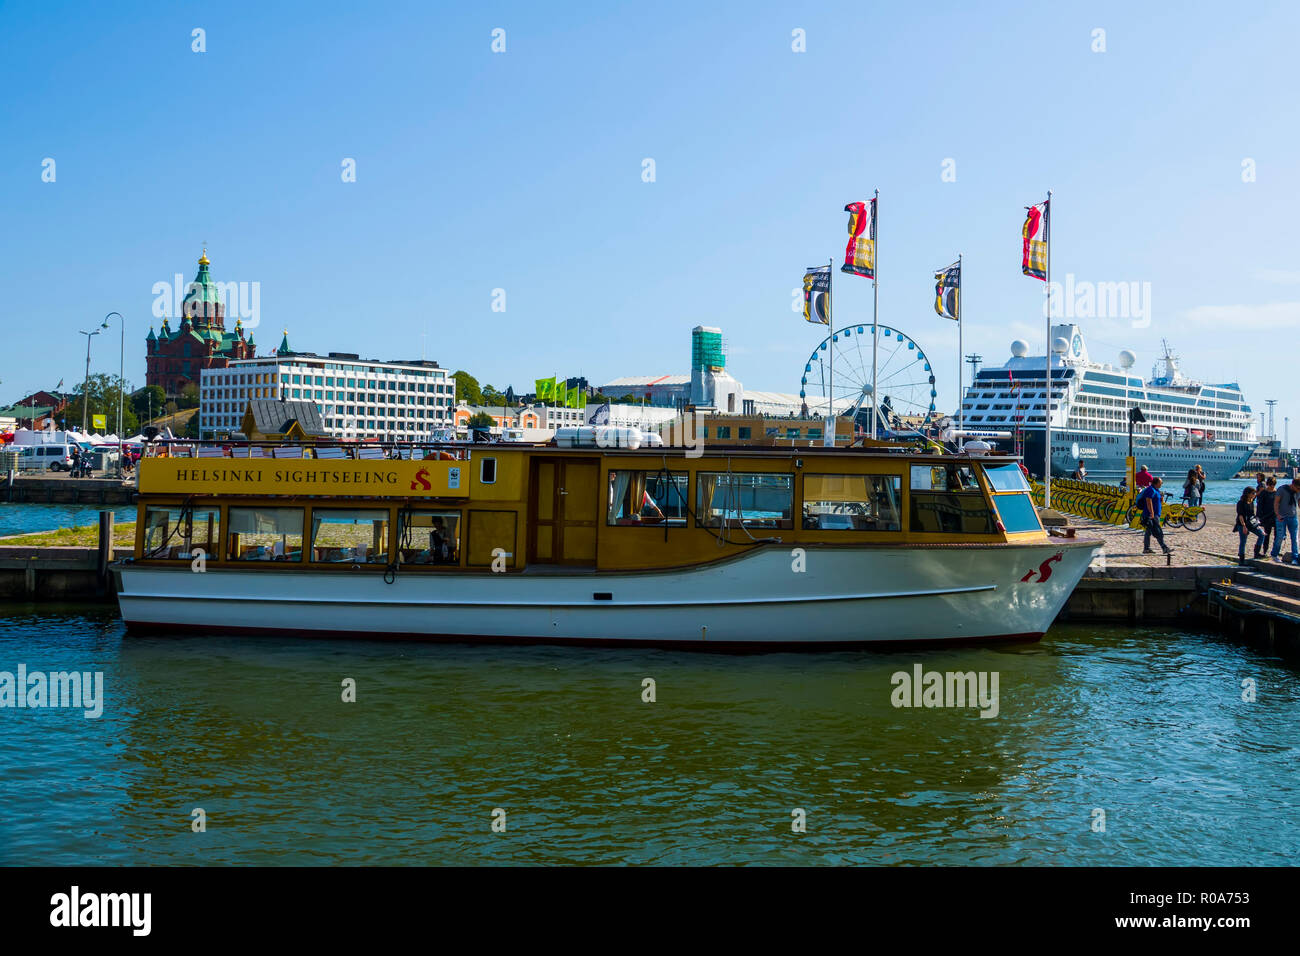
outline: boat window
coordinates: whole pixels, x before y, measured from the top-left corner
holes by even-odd
[[[491,457],[481,459],[480,482],[484,484],[491,484],[495,482],[496,476],[497,459]]]
[[[804,474],[803,527],[807,529],[832,530],[900,531],[901,476],[835,475]]]
[[[609,474],[607,524],[622,526],[685,527],[688,510],[688,488],[689,476],[685,473],[611,470]]]
[[[386,564],[388,560],[388,530],[389,514],[386,509],[330,509],[314,508],[312,514],[312,542],[311,561],[327,563],[375,563]]]
[[[1035,507],[1028,493],[1004,494],[994,496],[995,505],[1006,532],[1011,533],[1043,530]]]
[[[192,560],[200,549],[208,557],[215,559],[218,546],[219,507],[213,506],[191,508],[148,506],[145,511],[145,535],[143,556],[150,559],[167,560]]]
[[[954,463],[911,466],[911,487],[912,491],[923,490],[963,492],[980,490],[970,465],[958,465]]]
[[[969,467],[947,463],[932,465],[913,465],[911,469],[909,528],[912,532],[962,534],[991,534],[995,531],[993,514]]]
[[[697,488],[697,519],[703,527],[722,527],[773,528],[793,528],[793,477],[788,474],[721,473],[699,473]]]
[[[231,508],[229,510],[229,520],[227,532],[227,555],[230,560],[245,561],[302,561],[304,510],[300,508]]]
[[[985,475],[994,491],[1027,491],[1029,487],[1019,465],[1015,463],[991,465],[984,466]]]
[[[454,510],[415,510],[399,513],[399,550],[403,564],[435,565],[453,566],[459,563],[461,534],[461,512]]]

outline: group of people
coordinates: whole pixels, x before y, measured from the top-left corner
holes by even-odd
[[[1162,491],[1163,479],[1152,475],[1144,464],[1135,474],[1134,483],[1137,490],[1136,503],[1141,510],[1141,518],[1144,531],[1144,553],[1155,553],[1150,544],[1153,537],[1167,556],[1173,552],[1165,543],[1161,526],[1164,495]],[[1182,499],[1187,506],[1196,507],[1201,505],[1206,485],[1206,475],[1200,464],[1189,470],[1183,486]],[[1126,478],[1121,484],[1122,488],[1126,487]]]
[[[1245,563],[1245,546],[1251,535],[1255,536],[1253,555],[1255,559],[1279,559],[1284,537],[1289,537],[1290,547],[1289,564],[1300,564],[1300,549],[1297,545],[1298,524],[1297,503],[1300,498],[1300,478],[1294,478],[1279,487],[1275,478],[1258,472],[1255,487],[1244,488],[1236,507],[1236,520],[1234,527],[1239,536],[1239,562]],[[1272,538],[1271,554],[1268,548]]]

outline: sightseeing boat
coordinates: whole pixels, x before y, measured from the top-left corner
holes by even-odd
[[[608,448],[500,444],[429,449],[404,459],[345,457],[339,449],[305,451],[300,458],[259,457],[246,447],[228,453],[241,457],[148,457],[140,462],[137,538],[133,557],[117,564],[121,612],[130,631],[242,633],[567,643],[644,644],[717,648],[799,648],[1037,639],[1047,630],[1092,559],[1099,542],[1051,537],[1044,532],[1017,459],[1011,457],[931,454],[892,449],[713,447]]]

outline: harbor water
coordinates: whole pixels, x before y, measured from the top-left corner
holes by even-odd
[[[64,505],[0,502],[0,537],[58,530],[64,528],[97,526],[101,509],[114,511],[115,522],[132,522],[136,520],[137,510],[135,505],[121,505],[104,508],[87,505]]]
[[[95,719],[73,709],[0,709],[0,864],[867,864],[1294,865],[1299,851],[1300,674],[1282,662],[1208,635],[1156,628],[1057,626],[1041,643],[919,652],[724,655],[657,651],[248,638],[126,637],[113,608],[0,606],[0,670],[103,672],[103,714]],[[894,707],[894,674],[925,670],[998,674],[997,716],[972,708]],[[196,807],[205,813],[206,833],[191,829]],[[348,679],[355,681],[356,702],[341,699]],[[791,829],[802,810],[807,832]]]

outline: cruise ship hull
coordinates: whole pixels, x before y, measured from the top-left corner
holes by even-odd
[[[1135,467],[1146,466],[1151,473],[1168,481],[1175,480],[1181,483],[1189,470],[1200,464],[1209,480],[1224,480],[1234,478],[1247,463],[1255,447],[1245,443],[1227,443],[1222,448],[1155,445],[1134,447]],[[1116,482],[1125,475],[1128,435],[1122,436],[1054,429],[1052,436],[1053,452],[1052,465],[1054,477],[1070,477],[1082,459],[1090,480]],[[1027,467],[1034,475],[1041,473],[1043,459],[1043,431],[1025,433],[1022,455]]]
[[[314,637],[442,639],[475,643],[499,641],[569,644],[660,645],[711,650],[855,647],[1037,639],[1047,630],[1087,568],[1099,542],[1073,540],[1023,544],[886,547],[808,547],[801,558],[786,547],[763,546],[733,559],[690,568],[651,572],[571,572],[547,568],[509,574],[398,571],[389,584],[382,573],[284,569],[213,569],[201,574],[182,568],[120,564],[120,607],[129,631],[184,634],[200,632],[293,634]]]

